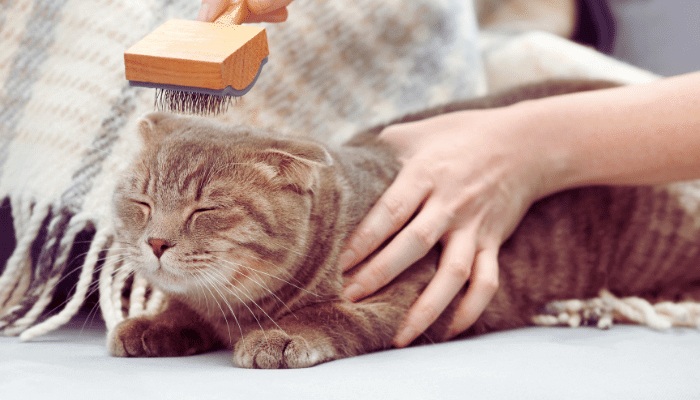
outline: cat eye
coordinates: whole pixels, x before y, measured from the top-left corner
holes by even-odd
[[[150,204],[147,203],[142,201],[136,200],[132,200],[132,202],[138,205],[144,213],[145,215],[149,215],[151,210],[151,208]]]
[[[216,207],[205,207],[203,208],[195,209],[192,213],[190,218],[193,218],[198,215],[206,212],[213,211],[217,209]]]
[[[202,207],[204,208],[199,208],[194,210],[190,215],[189,219],[190,223],[194,223],[198,216],[210,211],[216,210],[218,208],[212,207]]]

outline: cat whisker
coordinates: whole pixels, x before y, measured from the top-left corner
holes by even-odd
[[[287,304],[278,297],[275,292],[268,288],[267,285],[263,284],[261,279],[260,276],[257,271],[253,270],[252,269],[252,273],[254,273],[260,281],[256,280],[251,277],[249,277],[250,280],[256,284],[261,288],[265,290],[279,302],[291,313],[293,313],[291,309],[287,306]],[[216,258],[226,262],[227,260],[222,259],[218,257],[214,257]]]
[[[240,304],[241,304],[247,308],[253,317],[263,333],[265,335],[264,329],[256,314],[252,310],[245,301],[244,301],[234,292],[229,288],[223,285],[215,279],[217,278],[211,275],[211,271],[203,270],[201,272],[210,279],[213,287],[222,298],[225,301],[227,301],[225,295],[216,287],[226,290],[238,300]],[[236,314],[234,312],[229,305],[232,314]],[[225,282],[225,276],[221,275],[221,276]],[[253,303],[258,304],[253,301]]]
[[[194,283],[198,290],[199,289],[201,288],[201,291],[204,297],[204,302],[206,306],[207,310],[207,313],[210,314],[211,312],[209,307],[209,303],[206,297],[206,293],[204,293],[204,288],[202,287],[200,282],[198,278],[193,272],[189,272],[190,277],[192,278]],[[198,297],[198,301],[200,308],[202,300],[199,298]]]
[[[224,285],[223,288],[228,290],[235,296],[240,299],[240,298],[233,293],[234,288],[235,289],[261,310],[264,315],[280,330],[284,331],[270,315],[266,312],[264,308],[259,305],[253,298],[251,293],[246,289],[248,294],[244,293],[243,290],[234,285],[230,288]],[[256,283],[261,287],[268,290],[274,297],[274,293],[262,285],[254,281]],[[221,275],[222,279],[226,277],[220,272],[215,270],[213,271]],[[244,287],[240,281],[233,276],[233,279]],[[286,306],[284,302],[281,303]],[[278,297],[277,299],[281,301]]]
[[[257,271],[253,270],[251,272],[256,275],[256,277],[261,280],[259,281],[249,276],[248,277],[250,280],[266,291],[274,298],[280,303],[292,314],[294,314],[293,312],[288,306],[282,299],[278,297],[276,293],[270,289],[263,282],[262,284],[263,279],[260,276]]]
[[[278,244],[278,246],[284,249],[301,257],[305,259],[309,258],[309,256],[287,247],[280,244]]]
[[[279,272],[283,273],[290,279],[294,279],[294,277],[288,270],[284,269],[279,269],[279,265],[276,264],[270,261],[258,256],[250,254],[252,255],[249,256],[257,260],[265,263],[271,266],[276,268]],[[284,281],[288,284],[290,282]]]
[[[237,263],[232,262],[219,257],[216,258],[221,261],[231,265],[231,267],[239,267],[247,269],[270,277],[278,280],[289,285],[306,293],[312,295],[316,297],[321,297],[319,295],[292,283],[289,281],[274,275],[257,269],[252,267]]]
[[[214,294],[204,280],[202,280],[202,285],[211,295],[212,299],[216,304],[220,310],[223,316],[227,329],[229,337],[229,342],[230,346],[233,346],[233,341],[230,330],[230,326],[225,312],[220,303]],[[243,333],[242,328],[236,316],[228,302],[226,304],[229,309],[238,327],[241,334],[241,340],[243,337]],[[198,277],[195,275],[192,276],[196,279],[202,279],[202,277]]]
[[[77,256],[67,264],[66,269],[61,273],[62,275],[54,285],[54,287],[57,287],[71,277],[73,274],[82,272],[80,268],[74,269],[71,270],[71,266],[75,261],[77,259],[87,254],[87,252]],[[93,272],[93,276],[100,273],[105,264],[105,261],[109,259],[115,259],[120,260],[121,254],[115,254],[115,255],[99,257],[96,262],[96,266]],[[72,297],[71,295],[67,295],[65,299],[60,303],[45,311],[46,314],[52,314],[67,305],[71,301]],[[84,297],[86,299],[95,294],[99,289],[99,284],[95,281],[91,281],[88,287],[88,289]],[[79,282],[77,280],[68,291],[67,293],[74,293]],[[89,316],[93,311],[91,309]],[[122,261],[125,258],[121,258]]]
[[[80,331],[81,335],[84,330],[87,326],[92,324],[100,311],[100,304],[97,300],[93,305],[88,313],[82,326]],[[85,297],[86,299],[99,291],[99,285],[96,281],[94,284],[91,284],[91,288]]]
[[[262,331],[264,332],[262,325],[255,314],[249,306],[237,295],[229,289],[220,284],[216,277],[211,275],[211,272],[202,270],[202,277],[207,279],[213,289],[217,292],[220,297],[226,304],[230,311],[233,316],[237,319],[236,314],[230,304],[228,299],[225,295],[220,289],[226,290],[237,299],[239,304],[241,304],[247,308],[255,320]]]

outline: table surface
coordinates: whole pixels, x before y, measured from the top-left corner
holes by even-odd
[[[240,369],[232,366],[230,352],[222,351],[189,357],[142,359],[109,357],[104,344],[104,325],[79,318],[58,331],[25,343],[13,337],[0,337],[0,397],[16,399],[56,398],[75,399],[76,393],[94,394],[96,399],[193,399],[268,398],[272,397],[354,399],[363,398],[400,399],[530,399],[607,399],[700,399],[700,332],[693,329],[673,329],[661,332],[634,326],[616,326],[606,331],[589,328],[530,328],[498,333],[447,343],[387,351],[331,362],[307,369],[266,371]]]

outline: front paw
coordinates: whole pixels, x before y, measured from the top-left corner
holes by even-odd
[[[200,332],[195,329],[178,326],[145,318],[126,319],[116,326],[108,339],[109,354],[119,357],[154,357],[181,356],[194,354],[206,347],[205,340]]]
[[[299,368],[309,367],[323,362],[332,360],[340,357],[328,338],[321,338],[311,335],[307,337],[300,335],[290,335],[279,329],[252,332],[236,343],[234,351],[234,362],[237,366],[247,368],[266,369]]]

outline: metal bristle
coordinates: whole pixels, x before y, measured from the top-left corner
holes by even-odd
[[[162,89],[156,89],[155,106],[156,110],[183,114],[208,115],[217,115],[226,112],[233,101],[231,96],[220,96],[191,92]]]

